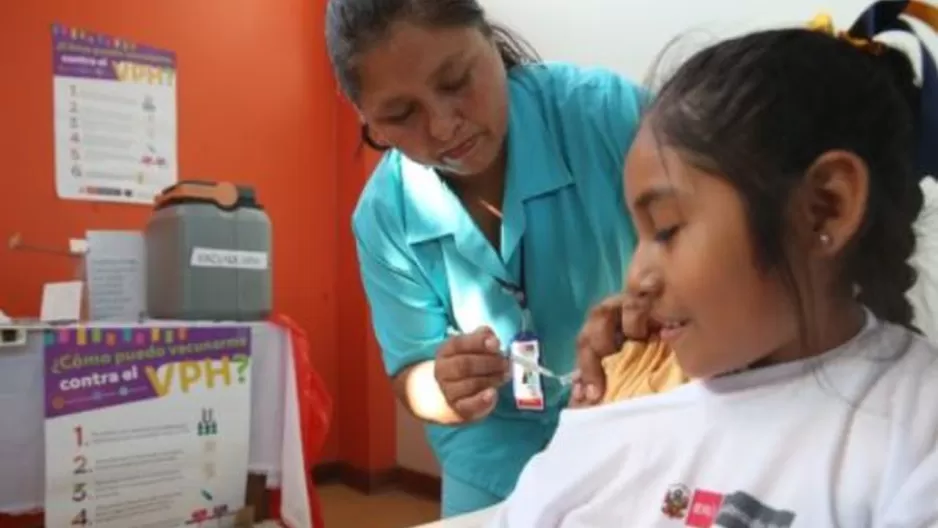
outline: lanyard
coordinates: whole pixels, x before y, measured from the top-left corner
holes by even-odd
[[[520,306],[522,313],[522,331],[527,331],[531,330],[532,325],[526,289],[525,256],[524,245],[523,240],[519,246],[519,260],[520,267],[519,280],[518,285],[495,277],[495,281],[500,285],[504,292],[513,296]]]

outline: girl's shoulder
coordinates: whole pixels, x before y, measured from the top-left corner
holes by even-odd
[[[831,382],[842,386],[855,384],[855,410],[867,417],[876,417],[894,440],[904,445],[916,445],[923,453],[938,450],[938,379],[938,347],[923,336],[906,328],[888,323],[880,323],[880,328],[868,336],[862,343],[862,347],[854,357],[845,360],[845,370],[835,368],[830,374],[839,378],[840,382]],[[912,455],[906,447],[904,456]]]
[[[905,327],[885,322],[879,322],[879,328],[872,332],[858,344],[858,360],[868,362],[872,365],[872,369],[878,372],[878,384],[901,385],[909,389],[930,389],[938,391],[938,346],[926,337]]]
[[[934,520],[938,514],[933,496],[938,486],[938,411],[935,407],[938,400],[938,347],[924,337],[901,327],[886,324],[883,332],[885,345],[876,359],[884,362],[882,373],[871,391],[871,399],[885,406],[883,425],[891,441],[883,454],[881,496],[877,502],[882,506],[878,516],[886,526],[925,526],[925,519]],[[871,412],[861,406],[856,412]],[[890,358],[889,348],[896,356]]]

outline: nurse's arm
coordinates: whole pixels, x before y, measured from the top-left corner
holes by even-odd
[[[396,375],[391,377],[392,387],[397,397],[413,416],[425,422],[447,425],[456,425],[466,422],[447,403],[440,387],[434,376],[435,360],[421,362],[406,368]]]
[[[370,307],[373,327],[382,353],[382,357],[396,396],[412,415],[423,421],[447,425],[455,425],[465,422],[448,404],[434,375],[434,360],[437,350],[446,338],[447,319],[445,311],[437,296],[413,268],[413,264],[390,242],[384,240],[369,244],[356,234],[356,243],[362,281]]]

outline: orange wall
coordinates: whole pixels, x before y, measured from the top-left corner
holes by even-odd
[[[57,22],[176,51],[178,63],[179,168],[181,178],[224,179],[254,185],[274,224],[275,310],[291,315],[308,330],[314,360],[336,401],[336,413],[323,458],[348,460],[361,467],[382,468],[393,464],[393,406],[369,329],[347,219],[373,158],[354,156],[348,129],[354,130],[354,113],[338,99],[322,41],[324,0],[81,0],[5,1],[0,9],[0,49],[8,50],[0,85],[2,177],[5,199],[0,209],[0,241],[19,231],[27,242],[65,248],[69,237],[81,237],[86,229],[141,229],[150,211],[146,207],[59,201],[54,190],[51,45],[50,24]],[[18,316],[37,314],[42,283],[70,278],[73,266],[62,258],[8,251],[0,248],[0,308]]]
[[[389,383],[380,359],[380,352],[370,326],[365,298],[361,288],[353,238],[349,234],[350,218],[363,182],[379,157],[376,153],[361,146],[358,119],[353,109],[348,104],[341,104],[337,126],[339,163],[339,203],[340,233],[338,249],[339,262],[337,270],[339,284],[356,286],[338,294],[339,352],[338,377],[342,399],[340,411],[343,417],[341,457],[357,467],[386,469],[396,464],[395,406]],[[369,439],[363,443],[352,439]],[[347,356],[356,358],[346,361]]]

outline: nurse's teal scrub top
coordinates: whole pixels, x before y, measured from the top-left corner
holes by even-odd
[[[392,376],[410,365],[432,359],[451,327],[467,333],[485,325],[493,328],[505,350],[522,327],[522,313],[516,298],[498,283],[520,284],[523,261],[525,290],[545,367],[562,374],[575,368],[575,339],[591,306],[619,290],[637,240],[624,203],[622,176],[625,156],[639,125],[643,91],[610,71],[550,63],[515,67],[509,73],[509,108],[507,170],[500,252],[491,246],[456,197],[433,170],[413,162],[395,150],[385,154],[362,192],[352,220],[363,282],[387,372]],[[463,426],[427,425],[428,437],[445,474],[505,498],[511,491],[525,463],[549,443],[570,393],[553,380],[544,379],[546,411],[536,412],[516,410],[511,383],[502,387],[495,410],[485,421]]]

